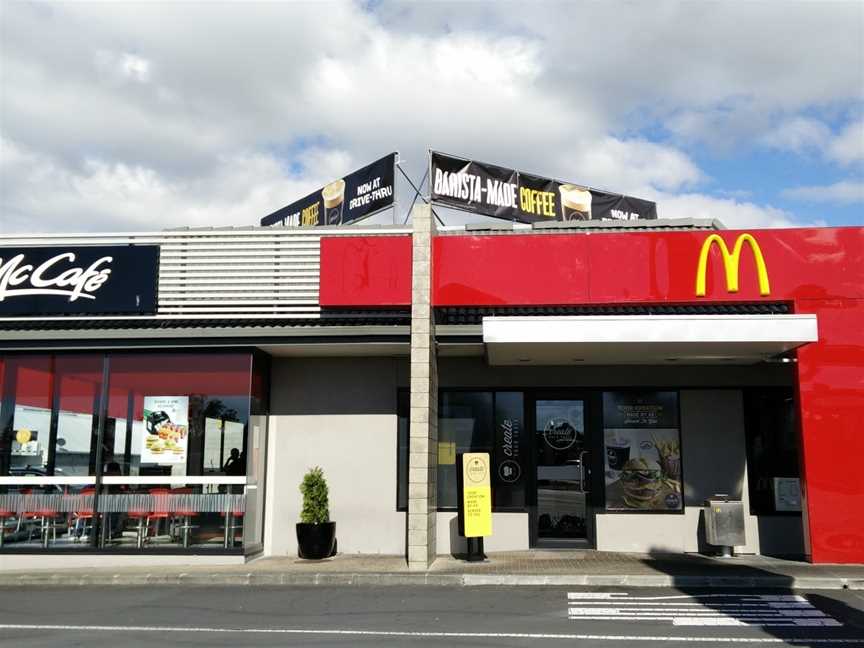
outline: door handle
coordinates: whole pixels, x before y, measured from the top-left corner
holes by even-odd
[[[583,493],[586,492],[585,487],[585,474],[587,469],[587,465],[584,459],[585,455],[589,455],[589,451],[584,450],[579,454],[580,474],[580,488]]]

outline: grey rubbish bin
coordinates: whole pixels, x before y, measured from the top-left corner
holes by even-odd
[[[705,520],[706,540],[708,544],[720,547],[720,555],[724,557],[731,557],[733,553],[733,547],[745,544],[744,516],[743,503],[739,500],[730,500],[726,495],[716,494],[711,498],[705,501]]]

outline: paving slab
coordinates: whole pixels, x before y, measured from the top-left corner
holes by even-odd
[[[111,567],[85,567],[64,569],[28,570],[4,569],[0,574],[0,586],[139,585],[172,585],[303,586],[326,585],[546,586],[783,588],[802,589],[864,589],[864,565],[813,565],[805,562],[757,556],[742,556],[726,559],[697,555],[657,555],[587,551],[527,551],[489,553],[487,562],[471,563],[449,556],[440,556],[427,571],[410,571],[404,556],[340,555],[319,562],[287,557],[260,558],[243,564],[229,565],[195,564],[192,556],[188,565]]]

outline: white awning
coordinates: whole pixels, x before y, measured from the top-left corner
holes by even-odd
[[[680,362],[690,364],[750,364],[773,358],[818,339],[816,315],[687,315],[649,316],[584,316],[484,317],[482,327],[489,365],[650,364]]]

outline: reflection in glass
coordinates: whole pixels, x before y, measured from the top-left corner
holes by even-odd
[[[585,538],[587,534],[588,448],[585,431],[584,401],[579,400],[537,400],[535,414],[536,427],[535,436],[537,503],[537,535],[539,539],[572,539]]]
[[[14,480],[0,486],[0,546],[6,549],[67,550],[97,546],[109,549],[239,549],[246,543],[260,547],[263,540],[263,504],[266,455],[266,377],[259,366],[253,381],[251,354],[82,354],[0,356],[0,475]],[[102,456],[103,487],[96,493],[97,454]],[[247,435],[253,409],[255,414],[251,440]],[[99,451],[100,417],[106,412]],[[109,385],[101,384],[106,365],[109,372]],[[250,387],[254,382],[257,396],[251,406]],[[247,493],[252,511],[247,518]],[[106,389],[109,402],[100,402]],[[255,452],[247,458],[249,443]]]
[[[493,400],[492,392],[442,392],[438,428],[438,507],[457,507],[457,455],[466,452],[492,452],[494,423]]]

